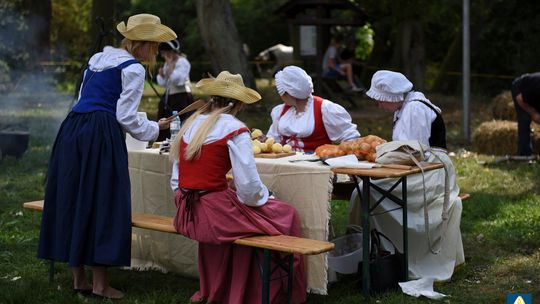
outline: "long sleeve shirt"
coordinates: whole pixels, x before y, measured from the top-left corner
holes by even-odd
[[[229,155],[232,167],[232,173],[238,199],[244,204],[252,206],[262,206],[268,201],[268,189],[262,182],[257,171],[252,148],[251,140],[249,132],[243,132],[231,138],[226,142],[229,149]],[[222,139],[228,134],[245,126],[244,124],[233,116],[228,114],[222,114],[208,135],[204,142],[206,144]],[[183,137],[184,142],[189,143],[202,122],[209,116],[200,114]],[[180,168],[177,161],[173,163],[170,185],[173,191],[178,190]]]
[[[143,66],[139,64],[132,64],[121,70],[122,91],[116,105],[116,119],[123,129],[137,139],[143,141],[147,141],[156,139],[159,133],[159,127],[157,122],[151,121],[138,115],[137,111],[141,100],[144,88],[145,70]],[[96,71],[101,71],[115,67],[128,60],[136,59],[130,53],[123,49],[106,46],[102,52],[97,53],[90,58],[89,63],[89,70]]]
[[[309,136],[313,133],[315,126],[315,120],[313,108],[313,97],[309,96],[304,112],[297,112],[295,108],[291,107],[284,115],[280,117],[284,104],[277,105],[271,112],[272,124],[267,133],[267,137],[272,137],[280,141],[282,136],[295,136],[299,138],[304,138]],[[340,142],[354,139],[360,137],[360,133],[357,129],[357,125],[353,123],[350,114],[340,105],[324,99],[321,108],[323,122],[329,139],[334,142]]]

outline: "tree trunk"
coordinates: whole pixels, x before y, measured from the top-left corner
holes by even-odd
[[[36,63],[45,60],[50,60],[50,28],[52,13],[52,6],[50,0],[23,0],[22,6],[28,13],[26,17],[26,22],[28,26],[28,37],[24,39],[28,43],[27,47],[32,57],[38,60],[31,60]]]
[[[226,70],[232,73],[239,73],[242,75],[245,85],[255,88],[255,84],[252,72],[249,68],[246,56],[242,50],[242,45],[232,14],[229,0],[197,0],[196,5],[199,28],[205,47],[207,53],[210,57],[213,69],[214,76],[221,71]]]
[[[90,31],[89,31],[92,44],[90,47],[90,53],[91,55],[101,50],[104,45],[112,45],[115,43],[113,34],[116,30],[116,23],[114,19],[114,14],[115,0],[93,0],[92,3],[91,19],[90,20],[91,24]],[[101,27],[101,21],[97,21],[99,17],[103,22],[103,30]]]
[[[425,48],[422,24],[418,21],[413,21],[411,22],[407,22],[402,28],[402,41],[401,39],[402,47],[402,51],[401,55],[403,64],[403,70],[404,72],[414,84],[415,89],[422,91],[424,88],[425,55]]]
[[[460,82],[462,78],[460,75],[452,75],[448,72],[460,72],[462,65],[462,26],[456,33],[452,42],[449,47],[446,55],[443,61],[438,75],[434,82],[432,90],[436,92],[447,94],[457,94],[460,87]]]

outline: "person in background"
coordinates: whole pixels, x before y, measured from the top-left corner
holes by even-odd
[[[161,43],[159,44],[159,54],[165,61],[164,65],[160,67],[157,79],[158,84],[166,88],[165,92],[162,97],[158,106],[157,119],[169,117],[173,114],[173,110],[179,112],[193,102],[189,73],[190,73],[191,66],[185,55],[180,52],[180,44],[177,39]],[[156,141],[162,141],[171,136],[169,129],[161,130]],[[181,121],[186,120],[191,114],[187,113],[180,116]]]
[[[394,123],[392,140],[397,141],[417,140],[422,144],[431,148],[423,161],[443,163],[446,168],[409,176],[407,180],[407,195],[409,250],[409,277],[414,278],[433,278],[439,281],[445,281],[450,279],[456,267],[465,262],[460,227],[462,207],[454,166],[447,154],[444,122],[441,116],[441,109],[432,104],[421,92],[412,91],[413,85],[403,74],[391,71],[381,70],[373,75],[370,89],[365,93],[371,98],[377,101],[380,108],[394,113]],[[392,201],[386,198],[373,210],[373,226],[391,239],[403,253],[402,228],[402,210]],[[357,190],[354,190],[350,202],[350,224],[360,224],[360,207]],[[396,179],[381,179],[372,181],[381,188],[388,189],[396,183]],[[376,191],[370,191],[371,203],[377,202],[382,196]],[[402,187],[397,187],[391,194],[402,198]]]
[[[532,152],[531,135],[531,129],[530,127],[531,121],[540,124],[540,72],[537,73],[525,74],[517,78],[512,82],[511,91],[517,116],[518,130],[518,155],[523,156],[531,156]]]
[[[177,209],[173,224],[179,233],[199,242],[199,261],[200,289],[192,296],[191,301],[210,303],[259,303],[262,287],[257,259],[253,248],[232,244],[237,239],[257,235],[285,235],[300,236],[300,219],[294,207],[280,200],[269,198],[269,191],[261,181],[256,168],[249,129],[235,116],[245,104],[252,104],[261,99],[259,93],[244,86],[242,76],[223,71],[215,78],[202,79],[195,85],[203,94],[211,96],[209,101],[186,121],[172,144],[170,156],[173,161],[171,187],[176,194],[175,200]],[[306,298],[306,279],[302,256],[294,255],[294,266],[293,303],[303,303]],[[270,303],[284,303],[283,295],[287,293],[287,282],[281,270],[275,273],[270,283]],[[228,183],[226,175],[231,168],[234,179]]]
[[[352,91],[362,91],[362,88],[357,87],[353,79],[353,71],[351,63],[345,62],[340,62],[339,57],[341,45],[341,38],[337,37],[332,37],[331,42],[326,51],[323,58],[322,69],[322,76],[326,78],[336,78],[345,77],[349,85],[349,89]]]
[[[340,105],[312,94],[313,90],[313,84],[310,76],[302,68],[295,66],[288,66],[274,75],[277,90],[283,103],[274,107],[271,112],[272,123],[267,133],[266,137],[273,137],[278,143],[291,145],[294,151],[312,152],[319,146],[336,142],[346,141],[358,138],[360,134],[349,113]]]
[[[129,17],[127,23],[122,22],[117,25],[117,29],[124,37],[120,48],[107,47],[91,57],[81,87],[78,101],[62,124],[55,141],[49,163],[38,251],[39,258],[68,263],[73,272],[73,291],[113,299],[123,298],[123,293],[109,285],[106,273],[109,266],[129,266],[131,257],[131,197],[127,150],[124,137],[124,131],[137,139],[144,141],[156,139],[159,131],[168,127],[169,122],[165,120],[154,122],[140,117],[137,112],[144,88],[145,70],[141,62],[155,62],[159,43],[176,38],[175,32],[161,23],[159,17],[148,14],[140,14]],[[85,266],[91,266],[93,277],[92,285],[86,280]]]
[[[356,58],[356,42],[353,36],[347,40],[345,47],[344,47],[339,56],[340,62],[345,63],[349,63],[352,67],[352,76],[354,83],[364,91],[366,90],[360,79],[362,72],[362,70],[366,63]]]

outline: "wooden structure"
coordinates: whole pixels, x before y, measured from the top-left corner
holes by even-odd
[[[302,66],[314,79],[315,91],[323,91],[322,66],[323,58],[331,38],[331,28],[336,26],[349,27],[359,27],[365,25],[367,16],[361,8],[348,0],[290,0],[277,9],[275,13],[279,14],[285,17],[289,25],[289,31],[292,44],[294,48],[294,57],[295,61],[302,62]],[[326,86],[327,90],[335,90],[337,89]]]
[[[263,254],[263,260],[261,261],[262,299],[262,304],[269,304],[269,283],[273,272],[280,268],[287,274],[288,280],[288,302],[291,303],[292,294],[293,272],[293,262],[294,258],[293,254],[312,255],[328,252],[333,249],[335,245],[329,242],[298,237],[283,235],[270,236],[268,235],[259,235],[235,240],[234,244],[261,249]],[[173,218],[171,217],[139,213],[132,213],[132,226],[138,228],[176,234],[177,232],[173,225]],[[36,201],[23,203],[23,208],[39,211],[43,211],[44,200]],[[52,281],[54,276],[54,261],[51,261],[49,275],[49,280]],[[276,264],[279,266],[271,270],[270,263],[271,259],[277,260]],[[281,254],[272,254],[274,251]]]

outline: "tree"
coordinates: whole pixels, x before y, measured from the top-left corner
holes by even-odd
[[[216,74],[223,70],[227,70],[233,73],[240,73],[243,77],[245,84],[255,89],[255,84],[252,72],[249,70],[247,59],[242,50],[242,44],[232,14],[230,4],[228,0],[200,0],[196,2],[197,17],[200,31],[207,53],[210,57],[214,72]]]
[[[50,39],[51,29],[52,5],[50,0],[23,0],[21,4],[28,28],[25,39],[27,43],[28,48],[31,53],[32,58],[37,59],[30,61],[36,63],[42,60],[50,60],[50,49],[51,43]]]
[[[100,47],[96,44],[102,37],[101,46],[106,45],[112,45],[114,41],[114,36],[111,34],[116,32],[116,23],[114,18],[115,14],[115,0],[93,0],[92,3],[91,17],[90,36],[93,40],[94,45],[90,46],[93,48]],[[100,22],[97,21],[98,18],[101,18],[104,27],[102,30]],[[108,35],[104,36],[103,30],[108,31]],[[95,49],[91,49],[90,52],[94,52],[99,51]]]

